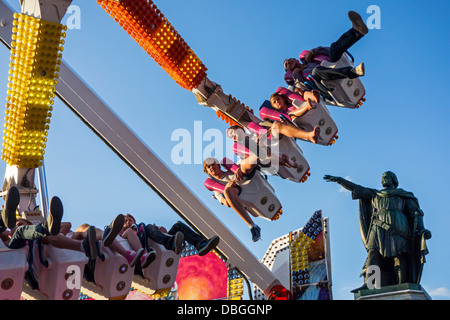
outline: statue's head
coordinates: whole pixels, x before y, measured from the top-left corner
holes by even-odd
[[[397,177],[394,173],[390,171],[387,171],[383,173],[381,181],[383,187],[386,188],[392,187],[397,188],[399,184]]]

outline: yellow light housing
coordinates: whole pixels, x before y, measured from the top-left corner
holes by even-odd
[[[244,293],[243,284],[243,279],[241,275],[237,273],[235,269],[231,269],[228,271],[227,290],[227,296],[228,300],[241,300]]]
[[[56,89],[59,67],[61,60],[66,27],[60,24],[46,21],[31,17],[27,15],[14,13],[14,16],[10,67],[9,74],[3,140],[2,159],[10,165],[27,168],[41,167],[45,151],[50,120]]]
[[[200,60],[164,16],[151,0],[122,0],[118,1],[110,0],[97,0],[98,4],[129,34],[181,87],[190,90],[197,88],[206,75],[206,68]]]

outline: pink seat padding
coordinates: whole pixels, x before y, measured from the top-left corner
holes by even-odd
[[[232,147],[233,151],[236,155],[242,155],[245,157],[251,155],[251,151],[243,145],[241,143],[235,142]]]
[[[290,100],[293,101],[296,99],[301,101],[303,102],[305,101],[301,95],[288,89],[283,87],[279,87],[276,91],[276,93],[278,93],[284,96]],[[287,111],[291,111],[289,107]]]
[[[204,183],[204,186],[210,191],[217,191],[221,193],[223,193],[225,188],[225,186],[220,183],[219,182],[214,180],[211,178],[207,178]]]
[[[221,165],[227,170],[229,170],[235,173],[239,167],[239,166],[234,163],[233,161],[226,157],[225,156],[222,160]]]
[[[265,120],[281,121],[280,117],[278,116],[283,115],[292,121],[292,120],[288,114],[286,113],[284,113],[274,109],[263,107],[262,109],[261,107],[260,113],[259,113],[262,119]]]
[[[320,63],[325,60],[326,61],[330,60],[329,59],[329,57],[325,55],[316,55],[314,56],[313,57],[313,61],[319,63]],[[304,60],[305,55],[309,52],[309,50],[305,50],[301,52],[299,56],[300,60]]]
[[[259,135],[264,134],[266,134],[267,130],[268,129],[256,123],[252,122],[248,124],[247,127],[249,130]],[[271,136],[269,136],[268,139],[271,139]]]

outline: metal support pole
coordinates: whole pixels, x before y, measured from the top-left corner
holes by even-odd
[[[38,179],[40,194],[41,211],[43,215],[44,219],[46,219],[48,215],[48,198],[47,183],[45,171],[45,164],[43,163],[41,167],[38,168]]]

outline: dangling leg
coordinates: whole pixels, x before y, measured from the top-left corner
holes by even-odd
[[[223,191],[227,201],[234,210],[245,222],[249,226],[252,235],[252,239],[254,242],[258,241],[261,237],[261,229],[254,223],[249,214],[245,208],[239,197],[239,189],[235,187],[228,187]]]
[[[346,32],[335,42],[330,45],[329,62],[335,62],[339,60],[344,52],[346,51],[366,34],[368,33],[368,29],[364,22],[359,14],[353,11],[349,11],[348,15],[353,25],[351,29]]]
[[[159,228],[154,225],[147,225],[146,227],[148,236],[154,241],[159,244],[163,245],[167,250],[173,250],[176,254],[180,254],[183,249],[184,240],[184,236],[182,232],[178,231],[172,235],[165,234],[159,230]]]
[[[62,216],[62,206],[58,200],[53,200],[55,197],[50,201],[53,202],[53,208],[50,204],[50,209],[49,214],[47,218],[44,222],[37,225],[26,225],[20,226],[15,230],[13,235],[9,244],[9,248],[14,249],[23,248],[26,244],[27,240],[31,240],[40,239],[46,237],[50,235],[55,235],[59,234],[60,227]]]
[[[63,206],[61,200],[57,197],[55,196],[50,199],[49,208],[49,214],[46,220],[43,224],[43,225],[46,229],[48,231],[49,235],[55,235],[59,234],[61,225],[61,221],[63,214]]]
[[[85,240],[77,240],[70,238],[66,237],[65,235],[59,234],[55,236],[49,236],[42,239],[42,243],[52,245],[57,248],[65,249],[82,252],[90,259],[96,259],[97,255],[97,250],[95,236],[95,228],[91,227],[88,231]]]
[[[198,251],[199,256],[203,256],[216,247],[220,239],[218,236],[215,236],[209,239],[208,239],[192,230],[191,228],[180,221],[176,222],[168,232],[170,234],[175,234],[178,232],[182,232],[184,236],[185,241],[193,245]]]
[[[272,132],[277,131],[282,134],[292,138],[297,138],[312,141],[315,145],[318,141],[318,140],[320,132],[320,129],[317,125],[312,131],[308,132],[307,132],[293,125],[284,123],[276,122],[275,121],[272,127]]]
[[[110,224],[110,225],[106,226],[103,232],[102,237],[103,244],[108,247],[112,243],[123,227],[124,223],[124,217],[122,214],[118,214],[114,219]]]
[[[235,187],[228,187],[224,189],[224,194],[225,196],[227,201],[230,205],[238,214],[245,222],[245,223],[251,227],[253,223],[253,221],[250,217],[244,206],[239,198],[238,193],[239,193],[239,189]]]
[[[128,242],[133,250],[135,251],[133,252],[139,252],[139,251],[142,247],[140,240],[136,233],[133,229],[129,228],[122,234],[122,237],[128,240]],[[144,268],[148,267],[156,258],[156,254],[154,250],[150,247],[149,252],[143,252],[141,259],[141,267]]]
[[[240,169],[242,172],[244,176],[250,175],[258,164],[258,158],[254,155],[253,154],[251,155],[245,159],[244,159],[239,163]]]
[[[334,80],[347,78],[352,79],[365,75],[365,68],[364,63],[362,63],[356,67],[351,67],[351,66],[339,68],[330,68],[322,66],[319,66],[313,69],[312,76],[318,81],[324,80],[325,81],[330,80]]]
[[[204,237],[200,235],[195,232],[188,226],[180,221],[177,221],[171,228],[168,232],[168,234],[173,235],[174,235],[178,232],[182,232],[184,236],[184,240],[193,245],[197,247],[199,243],[205,239]]]
[[[123,238],[127,239],[132,249],[135,251],[136,251],[143,247],[142,246],[140,241],[139,238],[134,230],[130,228],[127,228],[122,235],[122,239]]]
[[[317,90],[314,90],[310,91],[305,91],[303,94],[303,99],[306,101],[311,100],[317,103],[321,102],[320,101],[320,92],[317,91]],[[314,73],[314,68],[313,71]]]
[[[130,250],[132,251],[127,250],[122,246],[118,240],[114,239],[110,245],[109,246],[110,249],[115,252],[121,255],[126,259],[130,266],[130,267],[134,267],[144,253],[144,249],[142,247],[137,250],[138,251]]]

